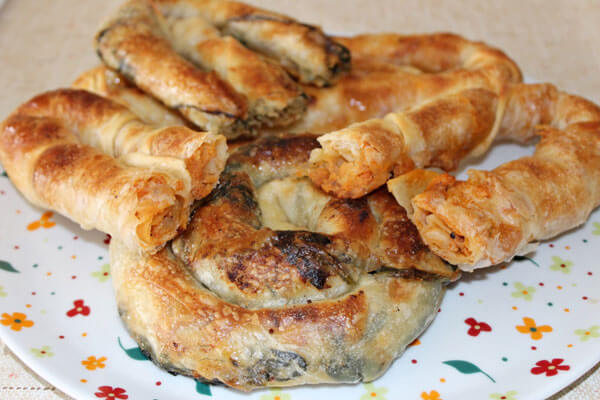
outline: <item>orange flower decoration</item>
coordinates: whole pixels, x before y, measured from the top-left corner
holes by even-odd
[[[105,357],[101,357],[97,359],[95,356],[90,356],[85,360],[81,361],[81,364],[85,366],[87,370],[94,370],[98,368],[103,369],[105,366],[104,362],[108,359]]]
[[[421,395],[421,399],[424,400],[442,400],[439,393],[435,390],[433,390],[428,393],[426,392],[422,392]]]
[[[48,229],[56,225],[57,224],[49,219],[53,216],[53,212],[49,211],[47,211],[42,215],[40,219],[31,223],[27,226],[28,231],[33,231],[38,229],[41,227]]]
[[[3,319],[0,322],[2,325],[9,326],[12,330],[16,331],[20,331],[23,327],[28,328],[33,326],[34,322],[26,319],[26,314],[21,313],[17,312],[13,312],[12,316],[6,313],[1,314]]]
[[[528,317],[524,317],[522,321],[526,324],[523,326],[517,324],[516,329],[521,333],[526,334],[530,334],[532,340],[539,340],[543,338],[543,333],[552,332],[553,330],[551,326],[545,325],[540,326],[536,326],[535,320]]]

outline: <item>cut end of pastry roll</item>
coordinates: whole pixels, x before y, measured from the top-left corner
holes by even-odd
[[[429,170],[421,169],[416,169],[405,174],[399,176],[388,181],[387,184],[388,191],[393,195],[396,200],[406,211],[408,216],[412,217],[414,213],[411,201],[413,197],[425,191],[428,186],[433,179],[441,175],[441,173]]]
[[[185,163],[192,179],[192,185],[191,192],[194,199],[200,199],[208,195],[216,185],[223,170],[227,159],[227,145],[224,136],[211,134],[207,134],[206,141],[196,147],[190,157],[186,158]]]
[[[303,93],[290,99],[284,107],[274,107],[265,99],[256,99],[249,110],[247,121],[250,126],[271,128],[288,126],[302,118],[306,112],[308,100],[307,96]]]
[[[413,169],[414,165],[408,156],[402,157],[405,146],[401,135],[390,134],[390,129],[396,130],[386,120],[373,120],[363,123],[356,124],[342,130],[321,136],[317,139],[323,148],[311,151],[309,175],[312,180],[326,192],[332,193],[341,198],[358,198],[385,184],[394,169],[402,172]],[[402,165],[396,165],[399,159]]]
[[[175,193],[174,189],[166,185],[164,181],[158,177],[153,177],[144,181],[142,186],[137,187],[138,206],[135,211],[135,218],[139,221],[136,228],[136,232],[142,249],[153,253],[161,249],[170,239],[174,238],[179,231],[185,228],[189,216],[187,210],[190,204],[182,195]]]
[[[433,252],[463,270],[468,271],[497,264],[511,259],[514,255],[522,253],[527,242],[522,227],[523,216],[518,213],[511,196],[498,179],[492,173],[484,171],[469,171],[470,181],[458,181],[452,176],[444,174],[432,180],[426,191],[412,198],[413,215],[411,219],[418,229],[423,240]]]
[[[349,50],[329,37],[318,27],[300,23],[285,16],[258,9],[247,8],[245,14],[231,15],[231,19],[224,24],[224,32],[237,38],[250,48],[256,50],[277,61],[292,75],[302,83],[321,87],[331,85],[340,77],[343,72],[350,70],[351,58]],[[226,7],[233,2],[223,2]]]
[[[173,168],[186,169],[177,175],[189,174],[192,195],[194,199],[199,199],[207,195],[217,183],[220,174],[224,168],[227,156],[227,144],[224,136],[208,132],[198,132],[185,127],[168,127],[157,131],[151,136],[149,146],[150,153],[157,156],[172,157],[184,162],[180,164],[169,163]]]

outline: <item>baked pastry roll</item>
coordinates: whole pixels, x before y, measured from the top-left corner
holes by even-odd
[[[103,65],[91,69],[83,73],[73,82],[72,87],[77,89],[81,89],[95,93],[125,106],[147,124],[153,125],[159,128],[173,126],[185,126],[189,123],[177,112],[168,108],[164,105],[155,99],[128,82],[123,76]]]
[[[391,113],[382,119],[374,119],[352,125],[339,131],[321,136],[318,140],[323,148],[312,151],[311,158],[310,178],[326,191],[347,198],[357,198],[385,183],[392,173],[398,175],[419,167],[438,167],[448,170],[454,169],[465,156],[478,154],[487,147],[496,133],[498,96],[494,92],[484,89],[468,89],[461,92],[447,95],[406,112]]]
[[[28,114],[25,107],[12,114],[0,126],[0,161],[13,183],[26,199],[37,206],[54,210],[68,217],[86,229],[96,228],[111,235],[121,241],[134,253],[140,251],[155,252],[187,224],[192,199],[184,182],[171,174],[129,166],[80,141],[71,129],[56,119]]]
[[[186,1],[182,0],[174,3],[172,1],[156,2],[164,17],[169,32],[168,37],[175,51],[205,70],[213,71],[245,99],[247,106],[247,125],[264,127],[285,126],[300,119],[306,108],[306,98],[301,89],[278,64],[266,60],[261,56],[247,48],[231,36],[222,36],[221,31],[213,26],[204,16],[203,8],[211,8],[210,2]],[[219,6],[225,6],[227,2],[218,1]],[[277,41],[273,36],[270,41]]]
[[[512,87],[498,136],[523,141],[537,135],[541,137],[534,154],[502,165],[491,171],[470,170],[468,181],[460,181],[446,174],[433,178],[424,192],[412,198],[414,213],[411,217],[425,242],[436,254],[466,270],[488,266],[512,259],[516,255],[526,253],[534,247],[531,243],[553,237],[585,222],[592,210],[600,204],[600,107],[584,99],[558,91],[552,84],[518,85]],[[402,201],[406,201],[403,185],[390,181],[389,187]]]
[[[323,148],[314,151],[311,157],[310,178],[323,189],[340,197],[357,198],[384,184],[391,174],[404,173],[415,167],[440,167],[448,170],[455,168],[459,161],[466,156],[481,154],[491,143],[497,132],[505,98],[503,94],[510,85],[520,82],[521,76],[517,66],[500,51],[479,43],[470,42],[458,36],[448,34],[407,36],[389,35],[368,35],[340,40],[352,50],[358,65],[362,62],[384,65],[407,65],[412,68],[396,72],[397,81],[390,82],[382,91],[393,91],[397,97],[394,101],[396,109],[384,117],[358,123],[324,135],[318,140]],[[350,103],[360,107],[378,100],[354,98]],[[330,105],[338,102],[329,100]]]
[[[151,2],[144,0],[130,0],[121,6],[114,17],[105,23],[96,37],[96,49],[103,62],[120,73],[142,90],[151,94],[169,107],[177,110],[196,125],[206,130],[232,133],[244,128],[242,122],[247,110],[244,99],[213,72],[202,71],[176,53],[165,34],[165,23]]]
[[[286,49],[292,40],[300,57],[307,57],[307,70],[318,74],[307,81],[317,82],[337,76],[342,69],[339,65],[349,65],[349,57],[342,46],[337,45],[317,28],[308,27],[290,19],[238,3],[225,1],[183,1],[130,0],[120,7],[115,16],[105,23],[96,37],[96,48],[102,60],[110,67],[118,71],[142,90],[151,94],[169,107],[177,110],[195,125],[201,128],[222,133],[231,138],[256,134],[256,128],[288,125],[300,118],[305,111],[307,100],[301,89],[279,65],[248,49],[231,36],[225,36],[230,28],[243,37],[245,44],[260,44],[261,50],[276,49],[272,54],[288,61]],[[337,66],[324,66],[337,70],[323,76],[319,67],[328,61]],[[347,58],[342,60],[340,54],[330,55],[332,49],[338,49]],[[329,57],[319,58],[322,53]]]
[[[250,48],[277,62],[302,83],[319,86],[330,85],[345,71],[350,68],[350,55],[347,49],[324,34],[320,28],[299,22],[287,16],[235,1],[221,0],[154,0],[156,5],[167,15],[174,16],[178,18],[199,17],[219,30],[224,34],[233,36]]]
[[[270,386],[369,381],[378,377],[435,316],[447,282],[457,277],[453,269],[428,251],[402,209],[387,192],[379,191],[358,200],[338,200],[325,194],[301,176],[307,165],[310,150],[318,145],[314,137],[299,136],[292,138],[268,138],[240,148],[232,155],[216,189],[196,210],[189,228],[167,248],[153,256],[131,253],[116,240],[111,243],[111,273],[121,317],[139,346],[157,364],[170,371],[247,390]]]
[[[227,155],[226,141],[223,136],[207,132],[198,132],[182,126],[175,126],[160,128],[144,123],[125,107],[110,100],[83,90],[69,89],[59,89],[36,96],[20,107],[17,113],[43,118],[50,118],[56,120],[74,132],[80,142],[94,147],[115,158],[120,157],[127,163],[148,168],[152,170],[167,170],[176,175],[188,186],[193,197],[198,199],[207,195],[215,185],[224,166]]]

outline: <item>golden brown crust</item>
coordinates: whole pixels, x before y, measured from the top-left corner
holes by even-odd
[[[573,123],[600,120],[600,107],[586,99],[560,91],[553,84],[543,83],[540,84],[518,84],[511,87],[507,94],[506,108],[504,112],[498,134],[498,139],[505,139],[525,143],[536,136],[536,127],[542,125],[550,125],[562,130]]]
[[[296,173],[308,159],[308,153],[316,144],[314,136],[298,136],[291,138],[267,138],[238,149],[232,156],[217,188],[195,211],[189,229],[166,249],[153,257],[131,255],[116,241],[111,244],[111,267],[120,311],[132,335],[156,363],[170,370],[210,381],[217,381],[242,390],[271,386],[368,381],[378,377],[431,320],[436,313],[445,282],[456,277],[452,269],[427,250],[403,210],[388,193],[381,191],[357,200],[339,200],[326,195],[304,178],[298,178]],[[273,225],[294,227],[280,230]]]
[[[227,82],[235,91],[244,97],[248,107],[248,114],[245,120],[249,128],[260,127],[285,126],[300,119],[306,108],[306,99],[301,89],[280,66],[267,60],[245,47],[231,36],[221,36],[221,32],[202,17],[202,5],[191,2],[157,3],[168,27],[168,37],[171,44],[176,51],[203,69],[213,71],[223,80]]]
[[[263,137],[252,143],[242,145],[232,152],[227,163],[232,166],[238,166],[244,170],[257,185],[261,185],[266,180],[270,180],[286,176],[307,176],[310,151],[318,147],[317,136],[311,135],[297,135],[293,136],[280,135]]]
[[[446,175],[434,179],[426,191],[413,198],[412,203],[415,210],[413,219],[425,241],[432,250],[450,262],[468,270],[499,263],[531,249],[530,242],[547,239],[583,223],[594,208],[600,205],[600,108],[587,100],[558,91],[550,84],[518,85],[511,89],[502,129],[509,138],[520,140],[532,138],[535,124],[549,124],[553,126],[538,126],[536,134],[542,136],[534,155],[506,163],[491,171],[469,171],[469,179],[463,182]]]
[[[492,48],[482,42],[472,42],[454,33],[441,33],[414,35],[384,34],[365,34],[352,37],[336,37],[335,40],[348,48],[353,55],[353,61],[365,61],[404,66],[408,65],[416,68],[426,73],[438,73],[465,68],[474,70],[486,66],[492,66],[502,71],[508,81],[519,82],[522,78],[519,68],[511,59],[498,49]]]
[[[224,136],[203,132],[197,132],[183,126],[159,128],[144,123],[125,107],[108,99],[83,90],[69,89],[59,89],[38,95],[20,107],[16,113],[45,118],[51,118],[58,121],[73,132],[81,142],[94,147],[113,157],[123,157],[126,163],[158,170],[163,169],[175,174],[190,186],[193,197],[198,199],[207,195],[212,189],[225,165],[226,153],[226,145]],[[150,157],[139,157],[141,153]]]
[[[179,111],[195,124],[208,130],[219,131],[229,128],[238,119],[244,119],[247,110],[245,102],[231,87],[224,82],[213,72],[203,72],[177,54],[164,35],[160,17],[151,2],[143,0],[130,0],[120,7],[114,18],[105,23],[96,37],[96,48],[101,59],[110,67],[118,71],[142,90],[151,93],[168,106]]]
[[[221,382],[240,390],[250,390],[267,386],[289,386],[305,384],[369,381],[378,377],[404,348],[431,320],[436,313],[443,290],[439,282],[407,279],[387,273],[363,276],[359,288],[351,291],[336,299],[286,307],[251,310],[224,301],[196,283],[182,264],[165,250],[152,257],[133,255],[115,240],[111,245],[111,269],[120,311],[131,334],[152,360],[170,371],[213,382]]]
[[[307,99],[302,90],[278,64],[250,50],[228,34],[232,33],[245,44],[277,58],[281,63],[303,69],[301,75],[312,83],[327,83],[336,77],[342,69],[339,65],[349,66],[349,59],[342,63],[339,58],[331,55],[330,48],[341,48],[316,28],[306,26],[286,17],[235,2],[202,0],[130,0],[117,10],[115,17],[106,22],[96,37],[96,48],[102,60],[110,67],[118,71],[142,90],[151,94],[169,107],[178,111],[198,127],[222,133],[231,138],[256,135],[258,128],[286,126],[300,119],[306,109]],[[299,67],[294,62],[303,62]]]
[[[200,16],[226,34],[234,36],[247,46],[275,60],[302,82],[320,86],[332,84],[340,75],[350,67],[350,56],[348,50],[324,34],[320,28],[299,22],[287,16],[258,8],[237,1],[203,0],[154,0],[167,14],[171,8],[173,15],[194,14]]]
[[[509,86],[521,80],[521,75],[515,64],[501,52],[480,43],[470,42],[456,35],[444,34],[406,36],[385,34],[361,36],[340,40],[359,55],[355,57],[359,70],[363,65],[376,71],[369,79],[369,73],[361,84],[379,86],[376,80],[379,74],[395,75],[395,81],[383,82],[380,91],[355,92],[351,98],[344,98],[342,86],[318,98],[322,106],[349,103],[356,106],[370,118],[382,118],[377,113],[378,94],[382,93],[385,100],[381,102],[381,112],[391,112],[382,120],[361,122],[325,135],[319,139],[323,149],[316,149],[311,156],[311,178],[323,189],[340,197],[357,198],[384,184],[391,174],[405,173],[415,166],[435,166],[450,170],[455,168],[460,160],[468,155],[481,153],[488,147],[498,130],[498,113],[503,109],[502,96]],[[380,150],[376,144],[384,142],[396,142],[399,148]],[[322,110],[312,111],[310,107],[305,121],[309,124],[312,114]],[[352,120],[354,111],[350,106],[351,111],[343,115]],[[348,157],[348,153],[361,154],[360,158]],[[335,125],[337,121],[325,120]],[[390,104],[397,108],[390,111]],[[364,151],[373,148],[376,152]],[[361,185],[353,185],[358,180]]]
[[[152,252],[158,250],[182,228],[186,226],[191,200],[190,195],[186,193],[183,182],[167,174],[147,171],[137,168],[129,167],[89,146],[79,143],[72,131],[55,119],[28,114],[20,109],[0,125],[0,160],[15,185],[28,200],[38,206],[55,210],[69,217],[87,229],[96,228],[121,239],[128,247]]]
[[[352,69],[331,87],[320,89],[305,87],[305,91],[312,98],[307,113],[301,121],[286,130],[298,132],[326,133],[341,129],[351,124],[373,118],[380,118],[391,112],[403,111],[429,100],[445,94],[473,88],[485,88],[499,94],[505,82],[517,83],[521,81],[521,74],[515,63],[503,53],[482,43],[469,41],[457,35],[442,33],[423,35],[369,34],[347,37],[334,38],[352,52]]]
[[[127,81],[123,76],[103,65],[101,65],[84,72],[73,82],[72,87],[95,93],[125,106],[145,122],[156,127],[183,126],[187,124],[180,114],[168,108]]]

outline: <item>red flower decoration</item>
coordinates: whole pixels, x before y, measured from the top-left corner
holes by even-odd
[[[103,241],[105,244],[109,245],[111,241],[112,237],[110,234],[106,234],[105,239]]]
[[[81,300],[75,300],[74,303],[74,308],[66,312],[67,317],[73,317],[76,315],[80,314],[84,316],[86,316],[90,314],[90,307],[84,305],[84,300],[79,299]]]
[[[473,318],[469,318],[465,320],[465,323],[469,325],[471,327],[470,328],[467,333],[472,336],[478,336],[481,331],[485,331],[488,332],[492,330],[492,328],[487,323],[483,322],[479,322],[477,321]]]
[[[533,367],[531,370],[531,373],[537,375],[544,373],[548,376],[553,376],[557,374],[559,370],[569,370],[571,366],[565,365],[561,365],[564,360],[556,358],[551,361],[543,360],[536,363],[537,367]]]
[[[101,386],[97,388],[100,391],[95,393],[95,396],[99,398],[116,399],[128,399],[128,395],[126,394],[126,390],[118,387],[114,388],[110,386]]]

